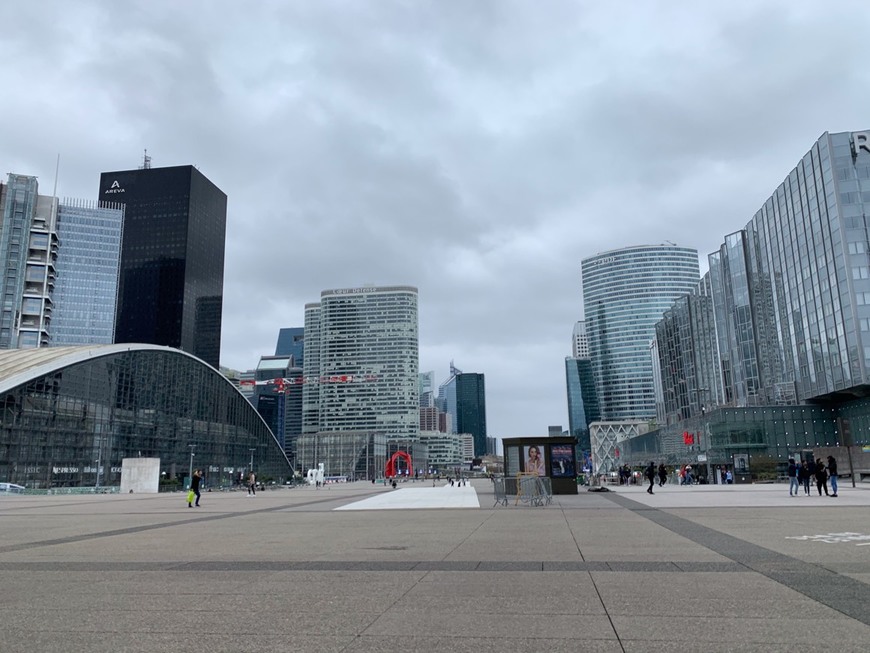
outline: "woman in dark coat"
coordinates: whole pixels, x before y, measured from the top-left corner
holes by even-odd
[[[823,488],[826,496],[830,496],[827,485],[828,474],[822,459],[817,459],[815,465],[815,475],[817,488],[819,496],[821,496]]]
[[[798,477],[799,483],[803,488],[806,496],[810,494],[810,485],[811,475],[806,461],[803,461],[798,470]]]
[[[831,483],[832,497],[838,497],[838,475],[836,459],[832,456],[828,456],[827,458],[828,466],[828,472]]]
[[[663,487],[667,480],[667,472],[666,468],[664,464],[660,464],[658,468],[659,487]]]

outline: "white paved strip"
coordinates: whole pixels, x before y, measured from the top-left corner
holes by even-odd
[[[385,491],[383,494],[336,508],[335,510],[379,510],[453,508],[479,508],[480,506],[476,490],[471,485],[456,487],[446,486],[431,488],[403,488],[391,491]]]

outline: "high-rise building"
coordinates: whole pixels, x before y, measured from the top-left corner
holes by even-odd
[[[866,396],[870,380],[870,246],[867,239],[870,211],[870,131],[823,134],[741,231],[727,235],[720,249],[709,255],[710,270],[696,292],[676,302],[658,326],[658,350],[668,422],[695,416],[716,406],[743,407],[787,405],[806,402],[831,403]],[[668,388],[679,400],[668,406]],[[672,370],[685,371],[673,379]]]
[[[39,196],[37,177],[9,174],[7,184],[0,187],[0,206],[3,220],[0,232],[0,264],[2,264],[3,302],[0,312],[0,348],[35,348],[50,345],[49,329],[52,315],[52,298],[56,277],[56,261],[58,253],[58,240],[56,230],[57,200],[53,197]]]
[[[419,384],[419,404],[421,408],[435,407],[435,401],[434,386],[435,382],[434,371],[418,374]]]
[[[57,263],[57,279],[54,294],[54,314],[51,326],[51,346],[57,346],[113,343],[117,297],[121,242],[124,215],[123,206],[115,203],[105,203],[101,206],[93,202],[65,200],[58,207],[57,232],[59,240]]]
[[[586,326],[585,321],[582,320],[575,323],[572,336],[572,358],[589,359],[589,351],[588,338],[586,332]]]
[[[296,444],[301,431],[302,403],[302,369],[296,366],[291,355],[283,356],[262,356],[254,373],[253,394],[250,400],[264,420],[269,426],[291,463],[295,461]]]
[[[595,389],[594,378],[591,359],[586,358],[565,357],[569,426],[569,435],[577,437],[580,450],[586,452],[590,450],[589,424],[601,420],[600,410]]]
[[[451,361],[449,378],[439,386],[437,407],[448,416],[448,432],[472,434],[475,455],[479,457],[487,454],[485,383],[484,374],[474,373],[465,373],[455,367]]]
[[[322,292],[320,303],[305,305],[305,350],[303,398],[303,429],[304,433],[355,431],[378,432],[394,438],[414,437],[419,432],[417,288],[405,286],[387,286],[326,290]],[[308,379],[319,379],[318,383],[310,383]]]
[[[656,413],[652,366],[649,345],[655,334],[655,325],[675,299],[691,291],[699,283],[699,258],[696,250],[670,244],[637,246],[600,253],[581,262],[585,321],[602,420],[613,421],[654,418]]]
[[[58,201],[56,197],[39,195],[37,178],[28,176],[10,174],[6,185],[0,184],[0,262],[3,272],[3,308],[0,314],[0,348],[25,348],[112,343],[113,339],[123,207],[111,202],[99,204],[77,200]]]
[[[275,356],[292,356],[295,366],[302,367],[304,363],[304,327],[292,327],[280,329],[275,352]]]
[[[115,339],[119,343],[136,342],[170,346],[191,353],[218,369],[220,351],[227,196],[192,165],[183,166],[107,172],[101,175],[99,199],[125,205],[124,233],[122,243]]]

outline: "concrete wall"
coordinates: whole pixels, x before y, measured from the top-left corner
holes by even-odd
[[[158,493],[160,466],[160,458],[123,458],[122,465],[120,493],[125,494],[132,493]]]

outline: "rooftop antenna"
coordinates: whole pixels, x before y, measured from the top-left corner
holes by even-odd
[[[52,196],[55,197],[57,196],[57,187],[59,167],[60,154],[58,153],[57,155],[55,175],[54,182],[54,186]]]
[[[138,169],[150,169],[151,167],[151,158],[147,153],[147,147],[144,151],[143,163],[141,167]]]

